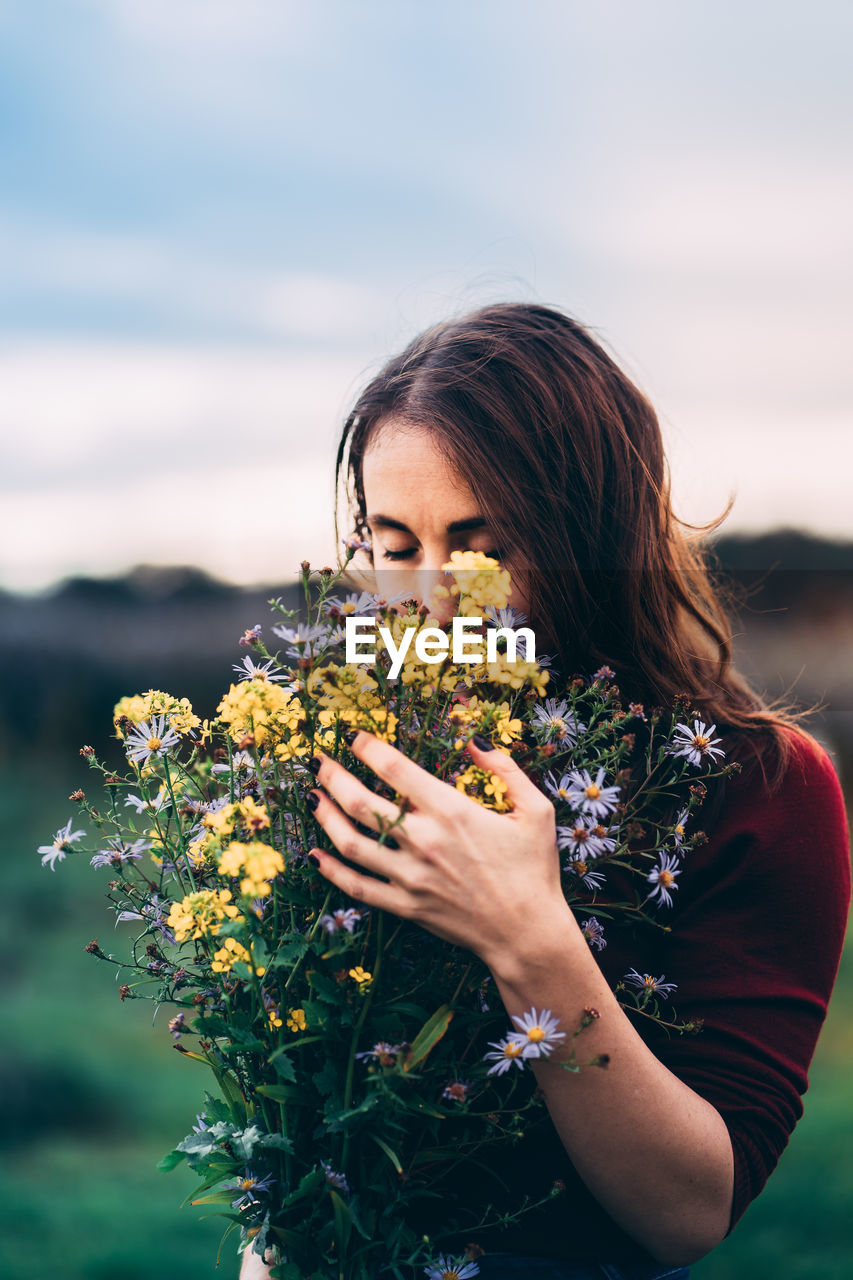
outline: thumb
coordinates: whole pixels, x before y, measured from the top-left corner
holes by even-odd
[[[543,795],[508,752],[496,748],[494,744],[480,734],[473,734],[466,745],[476,766],[498,776],[507,788],[507,795],[515,811],[531,809],[542,802]]]

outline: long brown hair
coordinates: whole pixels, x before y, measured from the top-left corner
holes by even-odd
[[[788,701],[767,702],[732,665],[732,632],[727,610],[736,602],[733,587],[714,568],[704,537],[723,523],[733,501],[708,525],[691,525],[675,516],[670,503],[670,476],[657,417],[650,403],[585,328],[562,312],[541,304],[494,304],[427,329],[385,365],[362,392],[343,426],[335,469],[336,492],[343,477],[355,534],[367,537],[362,465],[368,443],[394,424],[427,429],[449,463],[471,489],[513,579],[524,585],[540,646],[552,653],[564,676],[590,674],[605,662],[615,670],[622,696],[643,704],[668,706],[679,694],[711,723],[749,745],[768,782],[765,760],[771,761],[771,790],[781,781],[790,751],[789,732],[806,713]]]

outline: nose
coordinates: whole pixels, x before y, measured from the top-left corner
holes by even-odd
[[[454,580],[450,574],[443,571],[440,566],[446,562],[446,558],[431,566],[421,566],[412,573],[407,594],[429,608],[430,612],[443,628],[451,620],[457,608],[457,597],[449,593]]]

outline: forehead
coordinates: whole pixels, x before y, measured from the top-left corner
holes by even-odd
[[[456,472],[438,447],[429,430],[391,421],[380,427],[365,451],[362,467],[363,486],[368,517],[377,512],[403,520],[411,529],[415,518],[430,524],[445,524],[480,514],[478,501],[464,479]]]

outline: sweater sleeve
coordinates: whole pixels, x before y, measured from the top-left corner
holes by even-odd
[[[808,1072],[839,966],[851,893],[849,833],[842,789],[830,757],[813,737],[791,730],[792,754],[780,789],[769,798],[760,778],[735,775],[711,840],[687,855],[670,934],[662,952],[668,980],[678,983],[672,1000],[679,1016],[704,1020],[699,1036],[675,1035],[653,1047],[666,1066],[719,1111],[729,1131],[734,1155],[734,1192],[728,1234],[767,1181],[803,1111],[801,1097],[808,1087]]]

